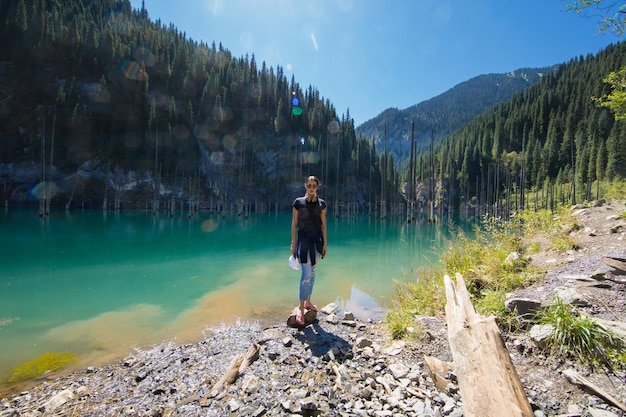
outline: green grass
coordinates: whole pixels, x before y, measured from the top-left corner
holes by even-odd
[[[540,277],[542,272],[529,269],[526,256],[548,249],[561,252],[577,248],[576,244],[568,235],[581,227],[568,209],[560,208],[553,212],[546,210],[528,210],[518,213],[506,222],[496,218],[485,218],[481,228],[475,229],[473,239],[461,233],[454,239],[448,242],[440,258],[440,265],[418,271],[415,277],[404,276],[396,285],[395,304],[387,315],[386,322],[393,338],[419,338],[420,332],[409,332],[408,329],[417,327],[415,317],[421,315],[437,316],[445,314],[446,299],[443,278],[446,274],[454,276],[457,272],[464,276],[474,307],[483,316],[495,315],[500,326],[506,326],[510,332],[521,328],[522,324],[514,312],[507,312],[504,305],[506,293],[532,283]],[[626,367],[626,351],[623,341],[597,322],[576,312],[572,306],[566,305],[559,298],[555,305],[541,312],[536,320],[542,324],[550,324],[555,330],[547,340],[547,348],[552,352],[577,359],[583,363],[594,365],[601,364],[612,369]],[[519,253],[519,258],[510,257],[511,253]]]
[[[405,275],[402,280],[394,282],[396,294],[394,301],[394,305],[389,311],[386,317],[386,322],[391,334],[394,339],[411,338],[418,338],[422,333],[421,328],[413,317],[421,315],[426,316],[436,316],[440,314],[445,303],[445,293],[443,290],[443,275],[438,268],[423,269],[418,273],[415,280],[411,280]],[[407,331],[410,327],[416,330],[412,333]]]
[[[576,224],[564,209],[553,212],[546,210],[529,210],[514,214],[508,221],[493,217],[484,218],[481,227],[474,230],[474,237],[460,233],[453,239],[447,242],[440,257],[440,265],[418,271],[415,277],[404,276],[396,284],[396,296],[395,303],[386,319],[388,327],[395,338],[407,337],[405,329],[414,325],[413,317],[420,315],[436,316],[445,314],[445,306],[446,300],[443,276],[447,274],[453,276],[458,272],[464,277],[474,305],[478,312],[484,315],[495,315],[503,322],[513,325],[510,315],[505,311],[504,304],[506,293],[534,282],[541,276],[541,272],[530,270],[527,264],[527,255],[541,251],[541,247],[532,240],[537,236],[542,236],[550,245],[553,250],[564,251],[576,246],[566,234]]]
[[[563,303],[561,299],[557,298],[556,303],[539,313],[538,320],[540,324],[552,326],[553,331],[546,340],[546,348],[567,357],[572,357],[585,364],[594,365],[602,364],[612,369],[626,366],[626,352],[624,343],[606,328],[592,319],[577,312],[573,306]]]

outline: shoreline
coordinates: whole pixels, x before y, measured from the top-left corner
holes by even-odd
[[[284,327],[289,315],[284,309],[279,310],[267,307],[257,307],[244,317],[234,317],[230,320],[224,320],[216,321],[212,324],[208,324],[195,336],[190,336],[167,338],[155,342],[142,345],[134,345],[121,348],[103,358],[94,359],[92,354],[89,358],[71,363],[61,369],[54,371],[49,371],[37,377],[12,383],[4,381],[0,384],[0,399],[16,395],[20,392],[32,389],[38,385],[48,383],[57,379],[65,378],[74,374],[83,372],[88,369],[106,368],[117,365],[127,357],[138,351],[144,351],[154,349],[163,346],[174,346],[179,347],[197,344],[205,342],[212,329],[219,329],[238,326],[239,323],[248,323],[258,325],[260,329]],[[363,314],[361,319],[367,322],[381,322],[385,317],[377,318],[381,312],[374,312],[368,316]],[[342,309],[338,309],[337,313],[342,313]]]
[[[387,410],[414,415],[441,413],[446,409],[446,415],[462,417],[462,405],[457,393],[442,393],[435,388],[423,362],[415,358],[404,342],[389,343],[382,321],[363,322],[353,317],[352,313],[338,314],[336,305],[330,304],[320,311],[315,322],[301,330],[287,327],[285,323],[262,327],[259,322],[237,322],[208,329],[204,341],[179,346],[168,342],[145,349],[138,349],[120,361],[100,368],[90,367],[57,378],[41,381],[29,389],[0,400],[2,416],[73,415],[128,415],[215,416],[229,415],[250,416],[298,414],[311,415],[339,415],[360,410],[359,415]],[[259,354],[236,379],[222,389],[216,388],[236,357],[257,346]]]

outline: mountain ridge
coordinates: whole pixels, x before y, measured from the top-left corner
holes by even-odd
[[[427,149],[431,141],[437,143],[454,131],[497,104],[511,99],[515,94],[520,93],[539,81],[546,73],[558,69],[558,65],[536,68],[521,68],[505,73],[492,73],[475,76],[458,84],[436,96],[402,109],[392,107],[384,110],[377,116],[356,127],[356,133],[374,139],[380,150],[384,144],[384,138],[387,137],[387,150],[399,161],[405,161],[410,151],[410,140],[411,124],[415,122],[415,139],[418,152]],[[456,118],[451,118],[450,114],[457,114]]]

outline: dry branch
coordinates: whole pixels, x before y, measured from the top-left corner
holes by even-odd
[[[232,359],[229,367],[224,374],[211,388],[205,398],[214,398],[220,394],[231,384],[237,379],[240,374],[244,372],[249,365],[259,358],[260,345],[254,343],[245,354],[239,354]]]
[[[594,384],[579,374],[575,371],[570,369],[571,370],[565,370],[563,373],[570,382],[574,384],[582,386],[592,393],[596,395],[610,403],[625,412],[626,412],[626,405],[608,393],[598,386]]]
[[[429,369],[435,386],[438,390],[443,391],[447,388],[451,381],[447,379],[447,374],[453,370],[453,364],[446,362],[440,360],[440,359],[430,356],[425,356],[425,360]]]

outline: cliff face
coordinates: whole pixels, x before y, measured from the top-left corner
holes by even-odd
[[[180,175],[155,177],[153,171],[139,168],[133,170],[123,169],[98,160],[87,160],[72,173],[63,172],[56,166],[42,170],[41,165],[34,162],[27,162],[0,164],[0,205],[7,207],[37,208],[45,197],[49,195],[51,208],[72,209],[80,208],[91,209],[110,209],[191,210],[220,210],[240,211],[245,209],[259,211],[289,210],[295,197],[303,194],[302,184],[298,182],[283,183],[278,181],[278,173],[271,163],[265,164],[259,178],[265,179],[258,188],[252,184],[239,184],[231,178],[224,178],[216,159],[205,152],[200,173],[192,178]],[[349,203],[363,210],[367,204],[367,198],[360,188],[348,184],[341,190],[354,196]],[[334,204],[335,187],[325,185],[319,194]],[[258,157],[273,160],[271,152]]]
[[[43,174],[40,165],[33,163],[20,163],[0,164],[0,176],[3,205],[14,207],[37,207],[42,199],[49,195],[51,207],[78,208],[120,208],[143,208],[150,207],[156,195],[160,201],[173,197],[181,200],[188,199],[188,194],[181,190],[173,189],[155,180],[151,172],[144,170],[131,171],[118,169],[112,169],[97,161],[86,161],[72,174],[65,174],[54,166]],[[155,193],[155,184],[158,184],[158,193]]]

